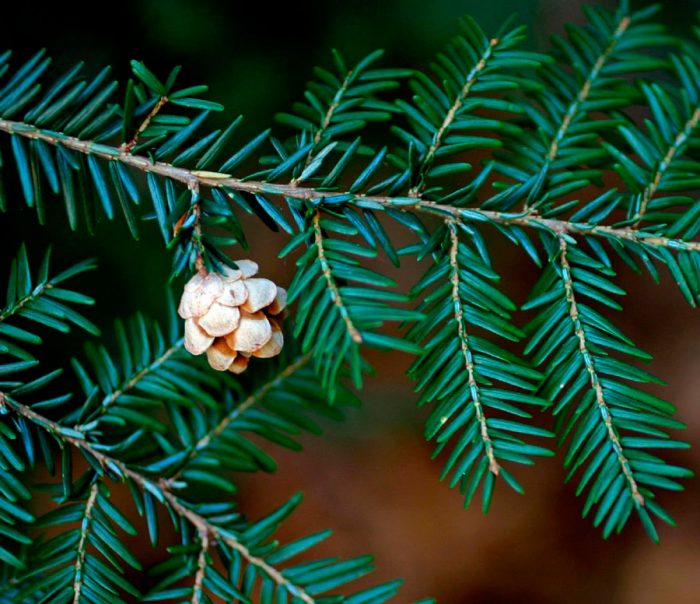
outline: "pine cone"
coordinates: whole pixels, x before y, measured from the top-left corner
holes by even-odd
[[[185,348],[194,355],[207,354],[209,364],[216,370],[240,373],[246,369],[250,356],[269,358],[279,354],[283,346],[283,335],[280,324],[272,317],[281,314],[286,305],[287,290],[276,286],[271,280],[257,277],[258,265],[251,260],[237,260],[238,269],[227,268],[224,273],[195,274],[185,286],[177,313],[185,320]]]

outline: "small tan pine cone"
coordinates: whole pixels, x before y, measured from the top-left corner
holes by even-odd
[[[280,315],[285,308],[287,292],[268,279],[257,277],[258,265],[250,260],[237,260],[238,269],[227,268],[224,273],[197,273],[186,283],[177,313],[185,320],[185,347],[191,354],[198,355],[206,352],[209,364],[216,370],[240,373],[246,369],[250,357],[270,358],[279,354],[283,346],[283,335],[280,323],[272,317]]]

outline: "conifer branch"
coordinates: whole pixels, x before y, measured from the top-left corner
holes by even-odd
[[[12,259],[7,283],[5,307],[0,309],[0,353],[7,353],[15,357],[26,360],[33,359],[33,354],[19,345],[42,343],[42,339],[36,331],[38,326],[47,327],[65,333],[69,332],[72,324],[94,335],[99,335],[100,331],[90,320],[74,309],[72,305],[93,305],[94,299],[66,288],[62,284],[73,277],[96,267],[94,260],[87,260],[77,264],[57,274],[50,275],[51,249],[47,250],[43,258],[40,269],[35,276],[30,264],[26,246],[22,244],[16,256]],[[14,318],[22,321],[26,324],[20,327],[14,324]]]
[[[347,308],[341,296],[335,279],[325,253],[322,230],[320,224],[320,212],[316,211],[312,219],[314,238],[321,270],[328,287],[333,302],[337,307],[339,312],[346,326],[347,331],[354,342],[358,343],[362,343],[362,337],[359,331],[354,324]]]
[[[446,114],[444,120],[435,134],[433,140],[420,165],[419,172],[423,173],[427,172],[432,164],[436,153],[442,144],[443,140],[453,123],[464,102],[478,78],[480,74],[484,69],[500,41],[498,38],[492,38],[489,42],[489,44],[477,63],[467,75],[466,80],[463,87]],[[409,196],[416,197],[420,196],[421,190],[420,185],[416,185],[409,193]]]
[[[154,118],[168,101],[167,96],[161,96],[157,101],[149,113],[141,123],[130,141],[123,143],[120,148],[124,152],[131,153],[134,148],[137,144],[141,135],[148,127]]]
[[[567,257],[567,243],[565,237],[558,237],[560,251],[561,277],[564,287],[569,308],[569,315],[573,324],[574,331],[579,343],[579,350],[589,376],[590,384],[595,396],[595,401],[606,430],[608,439],[623,473],[632,497],[637,504],[643,506],[645,502],[624,451],[618,434],[613,422],[613,417],[606,401],[604,391],[597,372],[593,357],[588,347],[584,326],[580,319],[578,307],[574,292],[571,269]]]
[[[460,293],[460,282],[458,258],[459,241],[455,223],[449,222],[450,244],[449,260],[451,269],[450,280],[452,284],[451,295],[461,352],[468,377],[468,384],[475,413],[479,426],[480,435],[489,464],[489,471],[495,475],[499,475],[500,467],[494,453],[492,440],[489,434],[487,423],[481,399],[479,387],[476,381],[473,353],[470,348],[469,337],[465,324]]]
[[[322,120],[320,128],[316,132],[313,139],[315,144],[319,143],[330,125],[332,119],[347,90],[353,74],[352,72],[348,72],[333,100]]]
[[[87,540],[90,528],[92,513],[98,494],[98,484],[96,481],[92,486],[86,503],[83,518],[80,529],[80,536],[77,548],[77,556],[75,565],[74,595],[73,600],[73,604],[79,604],[84,577],[84,566],[87,547]]]
[[[177,481],[188,464],[204,451],[210,444],[214,440],[226,430],[228,426],[254,405],[260,401],[273,389],[307,364],[311,358],[308,353],[297,358],[252,393],[201,438],[197,442],[192,448],[183,467],[167,481],[171,483]]]
[[[135,372],[127,379],[123,382],[121,386],[106,397],[102,402],[96,416],[90,419],[93,421],[108,411],[111,406],[116,403],[119,398],[137,386],[142,380],[162,366],[166,361],[183,348],[184,338],[179,338],[176,342],[145,367]],[[79,431],[82,427],[78,425],[74,428]]]
[[[187,520],[200,534],[204,533],[224,543],[240,554],[250,564],[256,567],[267,575],[279,586],[283,587],[293,596],[299,599],[306,604],[312,604],[316,602],[303,588],[294,584],[283,576],[281,572],[266,562],[263,558],[253,555],[245,545],[236,539],[228,532],[223,531],[203,517],[181,503],[179,499],[168,489],[164,480],[159,480],[158,488],[173,510],[180,516]],[[128,475],[136,482],[142,486],[148,479],[132,471]]]
[[[305,167],[309,165],[313,159],[313,151],[322,139],[330,125],[333,117],[347,91],[349,85],[353,76],[353,72],[349,70],[322,119],[320,126],[314,134],[313,138],[314,146],[307,155],[305,163]],[[300,176],[293,178],[290,182],[290,186],[297,186],[301,181]]]
[[[88,154],[119,162],[141,171],[148,172],[192,186],[229,189],[245,193],[274,195],[279,197],[322,202],[324,198],[331,196],[349,195],[351,199],[348,203],[394,209],[406,212],[412,210],[419,212],[450,217],[463,221],[478,220],[547,230],[552,232],[599,236],[607,238],[623,239],[651,246],[675,250],[700,251],[700,242],[658,236],[631,228],[620,228],[594,224],[569,222],[565,220],[544,218],[528,214],[502,212],[477,208],[464,208],[442,204],[418,197],[411,198],[375,195],[351,194],[344,192],[332,192],[312,187],[303,187],[252,180],[243,180],[224,174],[185,169],[163,162],[153,162],[147,157],[121,153],[118,148],[91,142],[36,128],[27,124],[0,119],[0,131],[23,136]]]
[[[200,604],[202,600],[203,590],[203,581],[206,573],[207,563],[207,555],[209,547],[209,533],[205,531],[200,534],[200,541],[201,545],[197,563],[197,569],[194,580],[193,591],[191,600],[191,604]]]
[[[29,407],[13,399],[0,390],[0,410],[8,410],[33,422],[62,441],[87,454],[97,462],[105,471],[117,472],[123,478],[129,478],[146,492],[157,493],[160,499],[166,502],[174,512],[192,525],[200,535],[205,534],[224,543],[237,552],[249,563],[271,578],[276,584],[284,588],[292,595],[306,604],[314,604],[315,600],[301,587],[295,584],[262,558],[254,555],[249,549],[230,532],[212,523],[183,503],[171,490],[168,478],[150,478],[132,469],[125,463],[102,452],[84,438],[67,434],[65,427],[41,415]]]
[[[600,56],[596,60],[588,75],[584,81],[575,99],[571,102],[557,131],[551,142],[546,156],[547,164],[549,164],[555,160],[558,154],[560,142],[565,138],[571,124],[580,110],[582,106],[588,99],[592,89],[594,81],[598,78],[603,67],[614,50],[619,41],[631,24],[631,18],[627,15],[623,15],[619,21],[607,45]]]
[[[15,314],[19,311],[26,305],[34,301],[43,295],[47,289],[54,287],[49,283],[45,282],[40,284],[29,293],[7,307],[0,311],[0,322],[4,321],[11,316]]]
[[[700,107],[697,107],[678,133],[671,144],[668,148],[664,156],[657,166],[649,183],[644,189],[641,198],[638,211],[633,219],[634,221],[632,226],[636,228],[644,218],[649,204],[655,195],[660,185],[662,178],[670,167],[674,159],[682,150],[694,131],[700,121]]]
[[[498,224],[520,226],[562,234],[594,236],[612,240],[624,240],[654,247],[680,251],[700,251],[700,242],[660,236],[632,228],[613,227],[591,223],[580,223],[540,217],[534,214],[502,212],[475,208],[459,208],[426,201],[421,201],[413,207],[418,211],[449,217],[460,222],[492,222]],[[386,199],[382,201],[376,198],[372,200],[388,206],[392,203]]]

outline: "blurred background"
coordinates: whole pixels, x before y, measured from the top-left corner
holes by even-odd
[[[575,498],[572,485],[564,485],[560,458],[547,459],[532,468],[517,468],[525,496],[498,488],[491,513],[485,517],[476,506],[464,511],[460,495],[438,481],[442,461],[430,461],[431,446],[422,440],[423,411],[416,409],[412,386],[403,375],[410,359],[388,354],[370,356],[378,370],[361,395],[365,404],[342,425],[329,425],[323,438],[305,438],[302,454],[275,450],[280,467],[276,475],[240,476],[241,507],[252,516],[262,515],[299,490],[306,492],[305,503],[282,531],[285,539],[330,526],[335,534],[320,550],[330,555],[375,554],[377,571],[371,580],[405,577],[398,603],[434,595],[442,604],[598,602],[626,604],[700,603],[700,481],[688,480],[686,493],[663,495],[668,508],[678,521],[680,528],[661,527],[661,545],[655,547],[633,521],[623,535],[605,542],[588,520],[580,520],[581,501]],[[121,0],[113,3],[4,3],[1,47],[13,48],[20,58],[46,45],[60,68],[80,59],[97,68],[110,63],[122,82],[128,75],[128,59],[141,59],[159,75],[182,63],[181,83],[211,85],[210,97],[227,105],[226,117],[242,112],[247,117],[240,141],[271,124],[274,114],[300,98],[313,64],[328,64],[333,46],[352,61],[379,47],[387,49],[384,65],[423,68],[454,32],[458,16],[471,13],[489,33],[513,13],[530,28],[530,48],[546,49],[548,35],[581,18],[579,0],[356,0],[344,3],[315,1],[280,4],[210,0]],[[35,214],[16,201],[7,215],[0,216],[2,267],[24,239],[36,265],[49,242],[54,246],[57,268],[95,254],[100,260],[100,276],[77,288],[96,297],[97,305],[88,316],[108,330],[113,318],[140,311],[159,316],[171,259],[152,228],[141,228],[142,240],[134,243],[123,224],[98,223],[97,237],[72,236],[59,209],[44,228],[36,228]],[[643,348],[655,354],[651,369],[670,385],[658,391],[678,406],[680,419],[688,424],[687,439],[697,447],[672,459],[700,469],[700,371],[700,317],[686,306],[673,283],[665,279],[658,285],[622,269],[621,282],[628,291],[624,314],[616,322]],[[252,256],[262,265],[262,272],[284,285],[291,279],[293,269],[275,258],[285,240],[253,221],[247,226]],[[520,303],[537,276],[530,262],[495,239],[492,250],[507,292]],[[687,29],[699,2],[666,2],[661,18],[673,29]],[[53,340],[54,351],[65,358],[82,350],[81,337]],[[415,282],[420,268],[408,264],[397,274],[403,288]]]

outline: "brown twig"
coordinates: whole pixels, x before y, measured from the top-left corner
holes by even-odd
[[[616,455],[618,462],[627,482],[630,492],[635,502],[640,505],[644,505],[644,498],[640,491],[628,461],[624,454],[620,439],[614,426],[611,413],[606,401],[604,391],[596,370],[593,358],[588,348],[584,327],[581,321],[575,296],[570,266],[567,256],[567,243],[564,237],[559,237],[560,253],[560,262],[562,270],[562,279],[566,294],[566,299],[569,305],[569,315],[573,324],[575,334],[579,341],[579,350],[589,376],[591,388],[594,392],[596,404],[606,429],[608,438]]]
[[[87,541],[92,513],[98,493],[98,484],[94,483],[90,489],[90,493],[86,502],[82,523],[80,529],[80,536],[77,548],[77,556],[75,564],[74,596],[73,601],[74,604],[79,604],[82,590],[85,558],[87,549]]]
[[[330,125],[333,116],[345,94],[353,76],[353,72],[351,70],[346,76],[323,117],[319,129],[315,132],[313,140],[314,144],[314,148],[309,153],[306,158],[305,167],[309,165],[313,158],[313,151],[320,141]],[[294,178],[290,183],[291,186],[297,186],[301,182],[299,178]]]
[[[27,295],[21,298],[1,312],[0,313],[0,323],[20,310],[24,306],[44,294],[45,290],[49,289],[53,287],[50,283],[45,283],[28,293]]]
[[[180,338],[170,347],[166,350],[161,355],[148,365],[129,378],[121,387],[114,391],[102,401],[101,405],[98,411],[98,417],[102,415],[123,395],[134,388],[146,377],[155,371],[177,352],[182,349],[183,345],[184,339]],[[83,428],[83,425],[77,425],[73,428],[79,431]],[[93,417],[92,421],[98,418]]]
[[[619,41],[631,24],[631,20],[629,16],[623,16],[617,25],[608,44],[601,55],[597,59],[588,75],[575,99],[571,103],[551,143],[546,157],[548,162],[552,162],[557,156],[560,144],[581,107],[587,100],[591,92],[593,83],[600,73],[603,67]]]
[[[140,136],[148,127],[153,119],[168,101],[168,97],[161,96],[134,134],[131,140],[122,144],[120,150],[125,153],[130,154],[133,149],[137,144]]]
[[[213,428],[200,438],[192,448],[186,460],[186,464],[195,458],[216,438],[227,429],[227,427],[252,406],[265,397],[271,389],[277,386],[284,380],[292,375],[307,364],[311,358],[310,354],[305,354],[294,361],[252,393],[239,405],[227,415]],[[178,480],[185,468],[184,466],[168,480],[171,484]]]
[[[341,296],[330,266],[326,257],[324,247],[322,230],[320,226],[320,212],[316,211],[314,215],[312,221],[314,232],[314,237],[322,273],[326,281],[333,302],[337,307],[340,314],[346,326],[346,329],[353,341],[357,343],[362,343],[362,337],[359,331],[354,324],[347,308]]]
[[[598,76],[620,39],[629,27],[631,20],[629,16],[623,16],[617,25],[608,44],[594,64],[575,98],[570,104],[551,142],[546,155],[546,161],[543,169],[547,171],[558,155],[560,146],[568,131],[573,121],[590,95],[595,80]],[[532,212],[528,200],[524,205],[524,210]]]
[[[635,216],[633,226],[637,227],[643,219],[646,213],[648,205],[656,193],[664,175],[669,168],[674,158],[682,149],[700,121],[700,106],[693,113],[682,129],[676,136],[673,142],[669,147],[665,155],[654,172],[651,181],[645,188],[642,194],[638,211]]]
[[[54,132],[42,130],[23,123],[0,119],[0,131],[41,140],[46,143],[122,163],[144,172],[148,172],[183,183],[188,186],[192,183],[197,183],[202,187],[220,187],[253,194],[271,195],[295,199],[319,201],[330,195],[341,195],[345,192],[328,192],[309,187],[302,187],[251,180],[243,180],[223,174],[179,168],[163,162],[153,162],[147,157],[123,153],[118,148],[81,140]],[[619,228],[571,222],[564,220],[548,219],[525,213],[510,213],[470,208],[466,209],[437,203],[417,197],[413,198],[370,195],[352,195],[352,203],[406,211],[414,211],[452,218],[461,222],[480,220],[509,225],[517,225],[556,232],[624,239],[657,247],[663,247],[676,250],[700,251],[700,242],[657,236],[630,228]]]
[[[455,223],[451,221],[448,226],[450,235],[450,246],[449,259],[451,270],[450,280],[452,284],[451,296],[453,301],[454,317],[457,327],[461,350],[468,378],[468,384],[477,420],[479,424],[480,434],[489,463],[489,471],[495,475],[499,475],[500,467],[496,458],[491,437],[490,437],[481,399],[479,386],[476,381],[473,357],[469,342],[469,336],[466,328],[459,289],[460,285],[459,266],[458,258],[459,240]]]
[[[207,531],[200,533],[200,539],[201,547],[197,563],[197,569],[194,581],[191,604],[200,604],[202,600],[203,589],[202,589],[207,567],[207,556],[209,545],[209,535]]]
[[[444,136],[451,126],[458,112],[473,86],[476,82],[480,73],[485,67],[495,48],[500,41],[498,38],[490,39],[489,45],[477,63],[467,76],[465,83],[460,93],[455,99],[438,130],[435,134],[433,141],[421,163],[421,171],[425,170],[431,166],[434,159],[435,154],[442,144]],[[419,196],[422,188],[419,184],[410,190],[409,195],[413,197]]]
[[[247,547],[229,532],[214,524],[185,505],[170,489],[169,481],[164,478],[150,478],[132,469],[125,463],[102,452],[85,439],[65,432],[65,427],[39,414],[29,407],[14,400],[5,393],[0,392],[0,410],[11,411],[29,420],[68,444],[86,453],[100,465],[106,472],[117,473],[124,479],[129,478],[143,490],[151,492],[156,491],[159,495],[177,515],[188,521],[200,535],[207,534],[210,538],[223,542],[238,553],[249,563],[271,578],[274,582],[283,587],[305,604],[314,604],[315,600],[300,587],[293,584],[279,571],[268,563],[264,559],[254,555]]]

